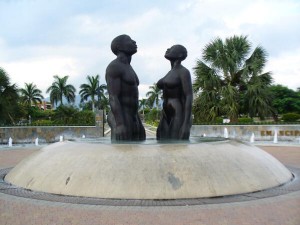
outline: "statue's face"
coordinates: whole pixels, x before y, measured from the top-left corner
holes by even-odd
[[[179,59],[181,54],[180,50],[175,46],[170,47],[172,48],[168,48],[165,54],[165,58],[170,59],[168,60],[175,59]]]
[[[133,40],[128,36],[124,36],[124,37],[122,41],[120,47],[119,45],[119,50],[128,54],[132,55],[136,53],[137,51],[137,46],[135,41]]]
[[[171,48],[167,49],[166,53],[165,54],[165,58],[169,60],[181,60],[181,61],[185,59],[187,56],[187,51],[185,47],[181,45],[177,44],[178,45],[173,45]]]

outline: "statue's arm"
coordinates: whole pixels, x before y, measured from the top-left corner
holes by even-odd
[[[109,99],[112,113],[114,116],[115,121],[116,125],[116,139],[122,139],[127,135],[126,132],[126,128],[124,123],[123,110],[120,100],[121,90],[121,81],[122,83],[121,77],[122,73],[116,67],[116,66],[111,65],[110,64],[106,70],[106,76],[105,74],[107,84],[107,88],[109,95]]]
[[[188,136],[191,123],[192,104],[193,98],[193,94],[191,78],[190,72],[187,70],[185,70],[183,74],[180,75],[182,86],[185,102],[184,100],[184,113],[183,124],[180,133],[180,137],[183,138],[187,138],[186,136],[187,134]]]

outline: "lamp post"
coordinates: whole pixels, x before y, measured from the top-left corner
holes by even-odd
[[[98,84],[97,92],[98,98],[98,109],[100,115],[101,109],[101,89],[99,83]],[[103,130],[102,131],[104,137],[104,109],[102,112],[102,126]]]
[[[98,109],[101,110],[101,90],[98,82],[97,94],[98,98]]]

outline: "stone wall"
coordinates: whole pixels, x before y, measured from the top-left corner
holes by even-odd
[[[19,127],[0,127],[0,143],[3,144],[8,143],[10,136],[13,140],[13,143],[34,143],[35,139],[38,138],[40,143],[50,143],[54,142],[59,141],[61,135],[64,139],[64,140],[80,138],[84,135],[87,138],[96,138],[103,137],[103,128],[95,126],[21,126]]]
[[[7,144],[10,137],[13,139],[13,143],[34,143],[36,138],[39,138],[39,143],[49,143],[56,142],[60,140],[60,136],[63,136],[64,140],[69,140],[78,138],[82,138],[83,134],[87,138],[96,138],[103,137],[104,133],[103,122],[103,111],[97,111],[95,119],[95,126],[22,126],[4,127],[0,127],[0,144]]]
[[[226,127],[227,129],[229,138],[232,138],[240,140],[249,141],[253,132],[256,141],[272,141],[274,138],[275,132],[277,132],[278,141],[295,141],[299,142],[300,138],[300,125],[298,124],[296,125],[193,125],[191,131],[191,136],[203,136],[204,134],[209,137],[217,136],[218,137],[224,137],[224,131]]]

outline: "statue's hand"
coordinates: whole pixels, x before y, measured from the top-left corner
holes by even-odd
[[[188,126],[184,125],[183,125],[180,130],[179,133],[179,139],[185,140],[183,139],[188,139],[190,134],[190,130]]]
[[[120,125],[116,127],[116,140],[128,140],[129,136],[128,137],[128,132],[125,126],[124,125]]]

